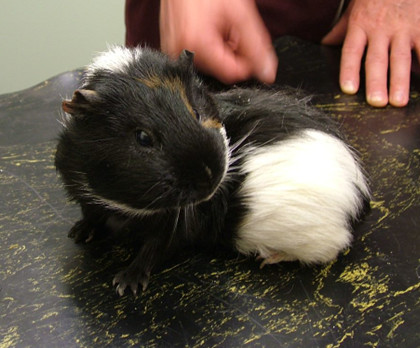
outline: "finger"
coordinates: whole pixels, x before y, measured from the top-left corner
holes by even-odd
[[[420,37],[418,37],[416,42],[414,44],[414,49],[416,53],[417,57],[417,63],[420,63]]]
[[[365,64],[366,86],[366,98],[368,103],[373,106],[378,107],[386,106],[388,102],[387,83],[387,78],[389,59],[389,39],[386,35],[377,35],[369,40],[369,43],[367,51]]]
[[[271,42],[267,43],[263,41],[258,41],[258,38],[256,38],[255,45],[250,45],[251,41],[248,41],[246,36],[244,36],[245,39],[242,45],[240,54],[251,68],[253,76],[262,82],[270,84],[274,82],[276,77],[277,70],[278,64],[278,59]]]
[[[390,58],[390,82],[389,101],[391,105],[398,107],[403,107],[408,103],[409,95],[409,89],[411,65],[412,56],[411,53],[411,45],[407,35],[398,35],[393,38],[391,45]]]
[[[346,37],[343,44],[340,67],[340,75],[339,79],[341,88],[344,93],[350,94],[354,94],[358,91],[360,82],[360,74],[361,62],[367,42],[367,38],[365,32],[358,27],[349,27]]]
[[[248,79],[252,76],[252,68],[242,56],[238,56],[232,48],[224,42],[224,41],[219,35],[214,35],[212,41],[207,43],[203,42],[199,46],[195,48],[196,53],[194,60],[196,67],[202,72],[216,78],[226,84],[230,84]],[[212,47],[211,51],[208,51],[208,47]]]
[[[348,17],[347,16],[343,16],[334,26],[329,33],[327,33],[321,41],[322,44],[327,45],[338,45],[342,43],[346,35],[348,21]]]
[[[242,57],[247,63],[251,67],[252,75],[262,82],[267,83],[274,83],[277,71],[278,61],[277,57],[271,41],[271,37],[264,23],[258,13],[257,9],[254,9],[255,13],[253,15],[249,14],[249,18],[243,18],[239,16],[235,17],[233,25],[237,32],[231,31],[233,35],[237,37],[236,52],[238,58]],[[244,26],[244,21],[249,24]]]
[[[262,59],[257,59],[261,64],[256,63],[255,62],[253,76],[263,83],[271,84],[275,82],[277,73],[278,65],[278,59],[276,54],[272,46],[266,47],[266,51]]]
[[[251,33],[234,26],[230,33],[233,39],[225,41],[225,37],[217,33],[208,37],[214,38],[213,42],[201,43],[204,47],[201,49],[197,48],[197,55],[195,61],[196,66],[202,71],[215,77],[224,83],[229,84],[255,77],[265,83],[273,83],[276,76],[278,60],[273,47],[272,46],[268,32],[260,35],[255,34],[259,32],[260,28],[251,30]],[[211,52],[203,49],[205,47],[212,47]],[[200,52],[208,52],[206,55],[200,55]]]

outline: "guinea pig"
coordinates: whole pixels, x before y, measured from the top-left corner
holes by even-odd
[[[172,60],[162,53],[150,49],[115,47],[95,58],[86,71],[80,88],[74,92],[72,99],[63,101],[62,105],[66,118],[58,141],[55,164],[70,199],[80,204],[83,215],[68,234],[78,242],[89,241],[106,228],[128,229],[134,233],[140,250],[127,268],[114,277],[113,284],[121,296],[128,286],[137,295],[139,283],[145,291],[152,270],[167,258],[187,245],[227,245],[245,255],[253,255],[262,260],[261,266],[282,261],[299,261],[305,264],[325,263],[335,259],[339,253],[350,245],[352,238],[352,223],[358,220],[370,195],[367,180],[358,157],[342,136],[335,122],[290,90],[268,90],[260,88],[233,88],[224,92],[210,93],[193,68],[193,53],[184,50],[178,60]]]

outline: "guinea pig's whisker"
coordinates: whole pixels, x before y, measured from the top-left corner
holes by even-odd
[[[189,205],[185,208],[184,212],[185,224],[185,232],[188,237],[189,234],[193,227],[189,222],[194,222],[195,220],[195,209],[194,205]]]
[[[153,209],[153,205],[158,201],[164,201],[166,197],[170,195],[171,192],[170,191],[166,191],[162,194],[161,194],[155,198],[146,206],[147,207],[142,208],[146,210]],[[161,185],[161,182],[156,182],[153,186],[149,188],[145,194],[143,196],[152,190],[157,186]],[[162,209],[158,209],[156,210],[160,210]]]
[[[237,174],[232,172],[228,172],[226,176],[226,178],[225,183],[227,188],[229,184],[234,183],[241,183],[241,179]]]
[[[237,172],[241,169],[241,166],[239,165],[235,166],[230,166],[228,171],[227,174],[229,174]]]
[[[58,123],[62,125],[66,129],[71,120],[71,116],[63,111],[61,109],[59,112],[60,119],[57,119]]]
[[[145,197],[153,191],[153,189],[154,189],[162,183],[159,182],[157,182],[155,183],[148,188],[141,196],[141,198],[144,198]],[[160,196],[156,198],[155,201],[161,197],[162,196]],[[152,201],[151,205],[153,203]]]
[[[253,147],[253,143],[251,143],[246,145],[239,151],[241,152],[237,152],[233,155],[231,154],[229,161],[229,166],[228,171],[231,171],[235,166],[236,165],[240,165],[237,163],[245,157],[248,156],[254,146]]]
[[[84,139],[82,142],[85,144],[93,144],[102,143],[102,142],[104,143],[111,142],[115,141],[115,138],[100,138],[102,139],[86,140]]]
[[[186,206],[183,210],[184,220],[184,229],[187,237],[190,226],[189,228],[189,220],[190,216],[189,211],[191,209],[190,206]]]
[[[163,195],[161,195],[157,197],[153,200],[147,205],[142,209],[146,210],[151,210],[153,209],[153,205],[158,201],[162,199]],[[158,208],[157,210],[159,210]]]
[[[229,146],[229,150],[232,152],[234,151],[244,143],[247,139],[255,130],[259,124],[261,122],[255,122],[255,123],[251,129],[241,138],[239,139],[233,144]]]
[[[229,166],[231,166],[235,164],[240,160],[246,156],[247,155],[246,151],[242,151],[241,153],[237,153],[233,156],[231,156],[229,162]]]
[[[176,212],[174,221],[172,230],[171,231],[168,241],[167,246],[170,247],[170,245],[171,245],[177,229],[180,215],[181,208],[178,208],[174,210]]]
[[[126,165],[127,168],[131,168],[130,167],[132,157],[129,153]]]

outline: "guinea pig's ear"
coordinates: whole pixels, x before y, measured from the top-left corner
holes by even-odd
[[[179,58],[179,62],[183,65],[188,66],[188,67],[193,65],[194,55],[194,53],[190,51],[186,50],[183,50],[180,55]]]
[[[71,115],[85,112],[93,108],[94,105],[101,101],[101,99],[96,91],[84,89],[80,89],[75,91],[71,100],[64,100],[62,103],[62,108],[66,113],[73,114]]]

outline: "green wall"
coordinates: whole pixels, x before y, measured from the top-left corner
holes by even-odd
[[[66,71],[85,66],[97,52],[106,50],[108,44],[123,44],[125,32],[124,23],[124,0],[73,0],[69,1],[57,0],[0,0],[0,94],[16,91],[30,87],[39,83],[46,79]]]

